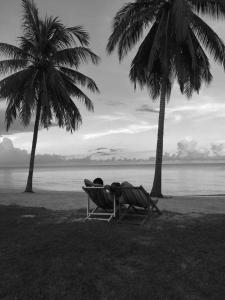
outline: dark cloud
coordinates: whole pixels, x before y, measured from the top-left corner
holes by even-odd
[[[156,109],[152,108],[148,105],[147,104],[143,104],[142,106],[136,109],[136,111],[147,112],[155,113],[159,113],[160,112]]]
[[[115,148],[100,147],[97,148],[93,150],[89,150],[89,152],[98,153],[102,152],[103,153],[114,153],[119,151],[121,149]]]
[[[100,148],[96,148],[95,151],[103,150],[107,150],[107,148],[105,147],[98,147]]]
[[[98,151],[94,153],[91,155],[96,155],[97,154],[101,156],[109,156],[112,154],[110,153],[105,152],[101,151]]]
[[[112,159],[113,157],[119,153],[120,153],[121,149],[114,148],[100,147],[95,149],[91,151],[88,152],[92,152],[90,156],[88,156],[92,159],[101,159],[101,158],[103,159],[107,157],[108,159]]]
[[[116,153],[122,149],[111,149],[113,148],[109,149],[111,153]]]

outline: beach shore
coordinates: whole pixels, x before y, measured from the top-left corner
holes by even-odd
[[[34,193],[24,193],[20,190],[8,190],[0,190],[0,205],[16,205],[32,207],[42,207],[53,210],[77,210],[86,207],[87,201],[87,196],[84,192],[70,191],[71,192],[65,191],[49,191],[39,190]],[[184,214],[225,214],[225,195],[200,196],[196,196],[174,196],[162,199],[159,199],[158,205],[160,209],[172,212]]]

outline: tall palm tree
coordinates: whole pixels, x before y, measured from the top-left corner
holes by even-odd
[[[108,41],[107,48],[107,52],[110,53],[117,47],[120,62],[124,57],[145,34],[144,38],[132,62],[130,72],[130,78],[136,88],[137,82],[141,88],[147,87],[148,91],[153,100],[160,97],[160,105],[158,125],[158,131],[156,155],[155,172],[151,196],[163,197],[161,188],[164,124],[166,100],[169,100],[173,82],[177,78],[181,93],[186,95],[189,99],[194,91],[199,92],[203,82],[209,84],[212,79],[210,68],[209,60],[205,51],[206,49],[214,60],[221,64],[224,62],[225,48],[223,42],[213,30],[208,26],[204,20],[199,17],[199,14],[211,16],[217,18],[225,16],[225,2],[222,0],[136,0],[136,1],[126,4],[118,11],[114,19],[112,33]]]
[[[19,117],[25,126],[29,124],[33,114],[35,113],[35,120],[31,153],[30,158],[29,173],[25,192],[32,192],[32,184],[35,154],[39,126],[41,125],[46,128],[52,124],[52,122],[57,123],[59,127],[65,127],[67,131],[75,131],[81,123],[82,119],[78,108],[73,101],[71,97],[75,97],[83,103],[88,110],[93,110],[93,104],[89,97],[76,85],[80,85],[88,89],[92,92],[98,92],[98,87],[92,79],[77,71],[80,65],[89,61],[95,64],[99,63],[99,57],[92,52],[88,47],[89,43],[89,37],[86,31],[80,26],[66,28],[58,18],[48,17],[41,19],[39,15],[38,10],[32,0],[22,0],[23,14],[22,26],[23,30],[23,36],[19,38],[19,47],[4,43],[0,43],[0,53],[8,58],[0,62],[0,73],[11,73],[9,76],[0,81],[0,97],[7,100],[7,107],[5,116],[7,130],[15,119]]]

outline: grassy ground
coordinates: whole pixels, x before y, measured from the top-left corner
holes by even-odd
[[[108,224],[100,222],[79,222],[75,220],[74,214],[57,213],[38,208],[22,208],[14,206],[0,206],[0,300],[37,300],[41,299],[52,300],[63,299],[67,300],[84,299],[119,299],[189,299],[225,299],[225,217],[221,215],[212,215],[193,219],[187,218],[183,220],[179,216],[166,213],[161,217],[152,219],[145,227],[125,224]]]

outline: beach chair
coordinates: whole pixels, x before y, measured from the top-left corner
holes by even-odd
[[[146,217],[147,216],[152,212],[156,212],[157,214],[161,214],[161,212],[157,205],[158,200],[156,201],[152,200],[149,193],[145,190],[143,186],[139,186],[137,187],[133,186],[130,186],[126,187],[122,187],[121,190],[123,202],[123,204],[129,205],[127,209],[123,210],[126,213],[122,213],[122,211],[120,211],[120,220],[124,218],[129,212],[131,209],[137,214],[132,214],[136,216],[139,214],[142,215]]]
[[[88,196],[87,207],[87,214],[86,219],[88,220],[93,219],[97,220],[101,220],[110,222],[112,219],[116,217],[116,211],[117,211],[115,195],[111,194],[108,189],[104,187],[82,187],[82,189],[86,192]],[[91,206],[91,202],[96,206],[92,207]]]

